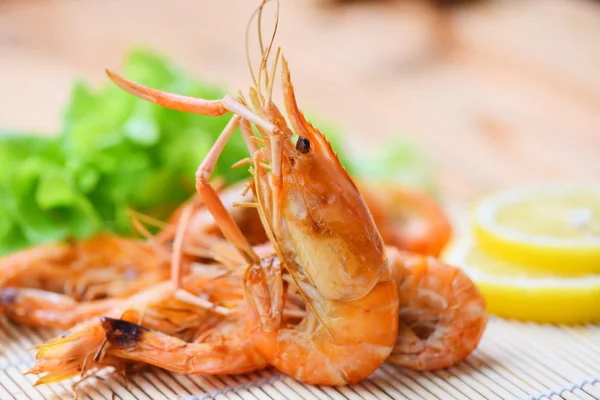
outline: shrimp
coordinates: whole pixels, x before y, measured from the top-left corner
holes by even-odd
[[[57,263],[67,263],[72,261],[75,257],[74,247],[66,243],[54,243],[50,244],[46,244],[25,249],[8,255],[0,259],[0,287],[5,286],[13,279],[30,270],[42,269],[49,265],[53,265]]]
[[[61,337],[41,345],[36,355],[37,362],[28,373],[42,375],[36,384],[51,383],[110,367],[121,368],[134,362],[158,366],[173,372],[193,374],[219,373],[223,374],[246,373],[266,367],[267,363],[255,347],[245,327],[242,315],[243,303],[240,277],[211,275],[200,276],[192,274],[185,279],[183,284],[187,291],[203,296],[204,303],[201,307],[174,298],[171,282],[165,282],[143,291],[127,299],[122,299],[110,309],[105,310],[102,317],[89,318],[74,327]],[[58,314],[66,314],[58,310]]]
[[[425,371],[447,368],[465,359],[478,345],[487,325],[487,317],[485,300],[477,287],[460,269],[444,263],[434,258],[400,251],[394,248],[387,248],[394,273],[394,278],[398,286],[399,300],[399,326],[397,342],[388,361],[397,365],[411,369]]]
[[[286,110],[291,127],[271,99],[274,81],[280,54],[278,50],[270,73],[267,62],[272,46],[272,41],[264,51],[255,86],[250,89],[249,100],[227,96],[220,100],[206,100],[167,93],[132,82],[111,71],[106,71],[114,83],[129,93],[167,108],[206,115],[219,116],[231,111],[234,115],[200,165],[196,174],[196,188],[201,199],[213,216],[223,235],[238,251],[248,266],[244,281],[244,289],[252,338],[264,358],[276,368],[306,383],[336,385],[357,382],[367,377],[383,363],[394,347],[398,326],[398,299],[396,286],[392,278],[383,242],[372,216],[353,181],[342,166],[324,135],[307,122],[297,106],[287,62],[281,57],[283,89]],[[258,209],[263,226],[276,253],[276,257],[259,257],[233,219],[209,182],[216,162],[225,145],[239,125],[252,157],[238,163],[251,165],[255,202],[239,205]],[[285,295],[283,269],[294,288],[305,301],[309,315],[290,328],[285,328],[283,315]],[[172,276],[181,276],[182,267],[176,267]],[[261,136],[253,135],[251,122]],[[178,278],[173,280],[176,287],[180,287]]]
[[[22,324],[37,327],[50,327],[68,329],[74,325],[108,313],[115,309],[125,309],[134,305],[159,303],[166,300],[171,294],[170,286],[164,280],[128,297],[117,297],[78,302],[71,297],[53,292],[29,288],[18,288],[12,287],[0,289],[0,311],[10,318]],[[202,280],[196,277],[190,287],[196,290],[204,290],[210,287],[208,284],[209,280]],[[216,287],[221,291],[227,289],[222,284]],[[241,298],[241,290],[238,290],[239,295]]]
[[[68,295],[77,300],[89,300],[108,297],[126,296],[134,293],[144,287],[166,279],[169,272],[169,253],[163,249],[135,239],[123,238],[107,234],[99,234],[89,239],[78,242],[68,242],[37,246],[14,253],[0,260],[1,287],[17,287],[47,290]]]
[[[107,349],[109,357],[116,357],[122,360],[138,361],[156,366],[172,372],[186,374],[243,374],[264,368],[269,365],[254,345],[243,319],[222,319],[213,327],[205,331],[193,342],[188,342],[136,324],[117,319],[102,318],[102,325],[111,346]]]
[[[435,201],[423,193],[391,183],[359,181],[358,185],[373,216],[385,243],[406,251],[425,255],[438,256],[450,239],[452,234],[452,228],[448,219]]]

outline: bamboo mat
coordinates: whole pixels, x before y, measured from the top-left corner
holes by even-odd
[[[150,369],[124,378],[110,375],[101,375],[101,379],[90,379],[78,386],[77,393],[79,399],[181,399],[190,400],[225,399],[456,399],[600,399],[600,326],[560,327],[511,322],[492,317],[479,347],[466,361],[448,370],[424,373],[404,370],[386,363],[367,380],[357,385],[337,388],[307,386],[269,369],[248,376],[188,376],[169,374],[157,369]],[[31,329],[5,323],[0,334],[1,351],[0,358],[0,399],[64,399],[74,397],[69,383],[32,387],[36,377],[21,374],[34,364],[34,352],[26,349],[61,333],[59,331]]]

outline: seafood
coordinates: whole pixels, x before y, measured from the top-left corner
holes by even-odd
[[[106,307],[101,317],[88,318],[59,338],[41,345],[36,356],[37,362],[29,372],[41,375],[38,384],[55,382],[110,366],[120,368],[135,362],[155,365],[171,371],[191,374],[198,373],[219,373],[224,374],[245,373],[268,366],[266,361],[256,349],[246,329],[240,312],[243,306],[241,279],[232,275],[221,276],[207,275],[202,277],[192,274],[185,279],[182,286],[188,291],[202,297],[204,303],[200,306],[179,300],[173,296],[171,282],[164,282],[128,298],[119,300],[120,304],[111,304],[113,308]],[[64,310],[58,310],[57,314],[65,315]]]
[[[452,230],[450,223],[437,203],[424,193],[395,184],[384,182],[358,181],[357,184],[372,214],[376,224],[386,244],[405,251],[437,257],[451,238]]]
[[[487,324],[484,300],[473,282],[458,269],[432,258],[400,251],[392,247],[386,247],[399,295],[399,328],[394,349],[387,361],[406,368],[424,371],[451,367],[466,358],[477,346]],[[315,314],[303,313],[306,305],[301,297],[293,294],[290,277],[282,273],[278,259],[263,257],[263,269],[256,266],[246,272],[252,276],[246,280],[247,292],[253,293],[249,301],[264,300],[257,305],[249,304],[250,320],[259,325],[272,323],[276,328],[271,331],[265,330],[253,335],[257,347],[270,346],[273,354],[279,354],[289,346],[293,348],[286,354],[294,356],[268,362],[272,363],[290,363],[290,367],[279,365],[280,370],[295,371],[298,364],[304,364],[304,374],[315,373],[316,377],[300,377],[304,380],[323,379],[323,373],[336,374],[335,370],[323,368],[321,350],[330,358],[342,338],[346,339],[351,328],[344,329],[341,320],[338,332],[335,325],[326,325],[337,340],[331,343],[322,340],[322,346],[315,346],[314,337],[330,335],[316,320]],[[117,366],[125,360],[149,363],[175,372],[194,373],[211,371],[199,369],[198,364],[186,364],[183,360],[203,360],[206,344],[196,347],[186,344],[180,339],[159,334],[133,324],[117,329],[105,323],[103,327],[109,334],[110,349],[103,364]],[[238,320],[224,319],[221,326],[213,327],[213,335],[222,335],[221,340],[227,351],[240,351],[231,342],[243,338],[248,340],[248,328]],[[238,292],[237,301],[241,298],[241,279],[220,282],[216,280],[211,290],[223,294]],[[348,302],[325,303],[325,310],[319,310],[319,316],[338,313],[348,315],[348,310],[340,310],[340,307],[348,307]],[[143,339],[122,341],[115,331],[144,332]],[[364,305],[353,311],[367,314],[361,316],[366,326],[378,326]],[[247,362],[258,353],[249,351],[252,345],[248,342],[239,356]],[[283,295],[268,288],[287,286],[285,311],[277,310],[284,302]],[[98,348],[101,341],[97,338],[86,355]],[[174,330],[153,324],[160,331],[173,334]],[[267,281],[281,279],[279,284],[264,285],[263,275]],[[279,316],[285,328],[277,330]],[[85,328],[93,332],[100,324]],[[311,302],[316,307],[322,305],[317,299]],[[139,317],[133,314],[127,320],[134,321]],[[294,310],[289,307],[294,303],[301,305]],[[297,325],[309,330],[297,332]],[[262,314],[256,310],[261,308],[270,312]],[[307,346],[306,351],[298,351],[299,346]],[[268,313],[270,318],[260,321]],[[284,336],[278,340],[272,336]],[[269,248],[262,250],[268,254]],[[309,285],[306,292],[311,293]]]
[[[236,113],[196,172],[196,186],[202,200],[215,219],[223,234],[251,264],[259,261],[251,246],[208,182],[218,156],[237,126],[240,125],[248,140],[250,150],[255,148],[255,141],[265,145],[253,153],[255,170],[265,171],[261,164],[271,162],[270,173],[255,174],[255,197],[262,197],[263,207],[271,207],[273,227],[278,239],[289,249],[284,258],[297,258],[312,282],[325,297],[336,300],[352,300],[366,295],[378,282],[380,272],[386,265],[383,243],[367,207],[350,177],[342,167],[326,138],[305,120],[296,105],[286,63],[282,57],[287,107],[295,130],[301,134],[295,143],[291,140],[294,134],[273,102],[259,104],[257,90],[251,90],[251,98],[256,101],[254,112],[228,95],[221,100],[207,100],[187,97],[163,92],[129,81],[113,72],[108,72],[109,77],[119,86],[130,93],[168,108],[208,115],[222,115],[228,112]],[[255,137],[246,125],[246,119],[255,124],[263,138]],[[321,268],[323,258],[339,267],[334,269]],[[307,223],[311,227],[312,235],[304,235]],[[372,252],[362,252],[357,249],[373,247]],[[332,221],[333,226],[319,226],[328,220]],[[327,283],[333,279],[338,283],[334,288]],[[304,251],[314,247],[319,246],[319,251]],[[343,247],[346,251],[338,253],[338,247]],[[350,222],[356,220],[362,224]]]
[[[487,324],[487,317],[485,300],[477,287],[460,269],[442,262],[434,258],[400,251],[394,248],[388,248],[388,255],[393,266],[394,278],[398,286],[399,300],[399,326],[397,343],[388,361],[406,368],[423,371],[447,368],[463,360],[477,347]]]
[[[108,234],[100,234],[83,241],[51,244],[34,247],[20,251],[0,259],[0,287],[17,287],[47,290],[68,295],[76,300],[89,300],[109,297],[124,296],[134,293],[142,288],[165,279],[168,275],[168,264],[170,259],[167,252],[157,247],[136,239],[124,238]]]
[[[75,252],[73,246],[63,243],[54,243],[36,246],[8,255],[0,259],[0,287],[5,286],[14,279],[18,279],[27,272],[32,269],[42,268],[60,263],[67,263],[72,262],[75,258]]]
[[[382,239],[370,213],[355,184],[341,165],[324,135],[307,122],[297,105],[287,63],[281,56],[283,91],[290,127],[271,98],[280,52],[276,54],[272,70],[268,72],[267,60],[272,46],[272,40],[263,55],[255,87],[250,89],[249,100],[227,96],[220,100],[207,100],[166,93],[132,82],[108,70],[108,75],[119,87],[136,96],[171,109],[216,116],[232,111],[233,116],[199,167],[196,176],[196,189],[225,237],[237,250],[249,266],[244,281],[252,338],[262,355],[276,368],[307,383],[337,385],[357,382],[369,376],[389,355],[395,343],[398,314],[397,290],[391,275]],[[276,252],[276,257],[259,257],[224,206],[209,182],[215,163],[228,140],[239,125],[252,157],[242,162],[252,165],[253,181],[252,188],[256,201],[244,205],[258,210],[265,230]],[[291,283],[306,303],[307,316],[291,328],[284,326],[283,307],[287,283]],[[177,287],[182,275],[182,267],[174,266],[174,282]],[[249,126],[253,123],[261,136],[255,136]],[[282,270],[286,271],[289,282],[284,284]],[[374,330],[364,320],[371,321],[379,327]],[[264,94],[260,81],[264,75]]]
[[[121,303],[122,299],[112,298],[79,303],[71,297],[53,292],[31,288],[8,287],[0,290],[0,313],[21,324],[39,327],[51,327],[69,329],[75,324],[105,313]]]

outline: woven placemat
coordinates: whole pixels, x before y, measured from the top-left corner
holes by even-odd
[[[447,370],[424,373],[405,370],[386,363],[367,380],[357,385],[337,388],[307,386],[269,369],[245,376],[188,376],[172,374],[156,369],[150,369],[124,378],[112,375],[90,379],[78,386],[77,393],[79,399],[184,399],[188,400],[229,399],[427,399],[600,399],[600,326],[561,327],[512,322],[492,317],[479,347],[465,362]],[[6,323],[0,333],[1,352],[0,357],[0,399],[62,399],[74,397],[70,382],[32,387],[36,376],[22,375],[34,362],[34,351],[27,351],[31,347],[61,333],[57,331],[26,328]]]

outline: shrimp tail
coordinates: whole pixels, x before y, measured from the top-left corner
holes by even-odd
[[[98,319],[94,319],[76,326],[69,332],[67,332],[60,337],[40,345],[39,349],[36,355],[36,364],[26,374],[42,375],[35,385],[39,385],[57,382],[80,375],[89,370],[107,365],[119,366],[119,360],[112,360],[104,359],[96,361],[96,355],[104,342],[105,336]]]
[[[103,317],[101,321],[109,344],[108,355],[121,359],[147,363],[176,373],[191,374],[239,374],[248,373],[266,367],[266,363],[260,354],[254,350],[248,335],[235,335],[244,328],[233,330],[232,335],[224,335],[215,343],[189,343],[179,339],[125,320]]]

